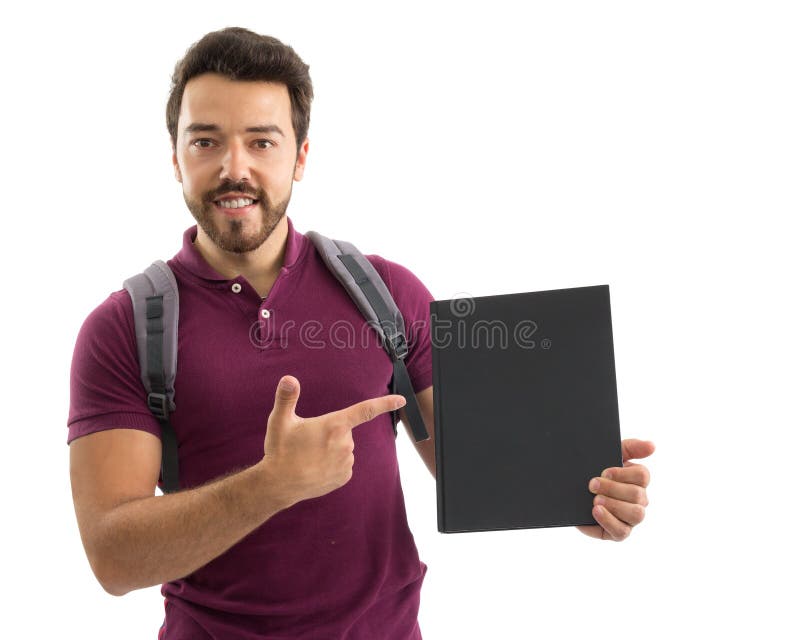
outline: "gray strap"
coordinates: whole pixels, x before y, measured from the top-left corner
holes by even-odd
[[[162,454],[161,476],[163,493],[169,493],[179,490],[178,446],[176,434],[169,420],[169,412],[175,409],[174,398],[174,382],[177,364],[178,294],[177,284],[169,267],[161,261],[156,261],[141,274],[126,280],[123,285],[131,297],[142,381],[147,392],[147,405],[161,425]]]
[[[384,282],[371,263],[352,244],[342,241],[333,241],[312,230],[306,234],[314,243],[326,264],[345,288],[371,326],[379,333],[385,349],[392,359],[393,365],[392,392],[403,395],[406,399],[405,409],[415,440],[419,442],[429,438],[404,361],[408,352],[403,318]],[[396,435],[397,412],[392,412],[393,425]]]
[[[359,288],[361,293],[366,299],[373,314],[377,319],[377,324],[382,330],[386,350],[393,360],[405,358],[408,352],[403,325],[398,326],[389,307],[389,303],[395,304],[391,296],[388,302],[380,293],[353,255],[349,254],[343,254],[336,257],[345,265],[352,277],[353,281]]]
[[[153,296],[163,296],[163,349],[164,389],[168,402],[167,407],[169,411],[175,410],[174,395],[174,385],[177,362],[177,345],[179,306],[178,288],[172,270],[161,260],[154,262],[142,273],[127,279],[123,285],[130,295],[133,305],[133,311],[142,383],[148,392],[152,391],[147,368],[147,298]]]
[[[315,231],[310,231],[305,234],[314,244],[327,267],[340,282],[348,293],[370,325],[377,330],[382,340],[385,340],[384,327],[360,285],[356,285],[354,277],[350,271],[339,259],[339,255],[350,255],[356,263],[360,266],[366,277],[378,294],[379,298],[385,302],[393,325],[399,333],[405,334],[405,327],[403,318],[383,280],[366,257],[351,243],[339,240],[332,240]]]
[[[407,369],[402,359],[398,359],[393,362],[394,367],[392,385],[392,393],[401,395],[406,398],[406,405],[403,407],[409,420],[411,429],[416,442],[420,442],[429,439],[429,435],[426,428]],[[395,435],[396,433],[396,422],[395,424]]]

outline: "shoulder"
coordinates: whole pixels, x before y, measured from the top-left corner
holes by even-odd
[[[422,281],[412,270],[405,266],[376,254],[364,255],[373,265],[381,276],[394,297],[411,298],[423,298],[432,300],[433,298],[429,291]]]
[[[419,277],[410,268],[375,254],[365,256],[374,265],[386,284],[389,291],[404,319],[407,336],[410,342],[420,337],[425,341],[429,332],[430,316],[430,303],[435,299],[431,293]]]
[[[138,368],[138,361],[136,339],[131,300],[126,290],[120,290],[112,293],[89,313],[80,328],[75,342],[72,367],[73,373],[82,370],[91,371],[101,367]]]
[[[430,302],[434,300],[433,296],[418,276],[406,266],[374,254],[365,256],[374,266],[384,280],[403,317],[405,331],[409,352],[405,362],[414,390],[418,392],[432,385],[431,363],[430,316]]]
[[[142,428],[158,435],[158,425],[146,406],[144,390],[141,380],[132,314],[132,305],[127,291],[121,290],[112,293],[89,313],[81,326],[75,343],[70,370],[70,404],[68,420],[69,433],[68,442],[93,432],[118,427]]]
[[[118,336],[128,336],[132,338],[135,336],[133,319],[132,304],[130,297],[126,290],[122,289],[111,293],[108,297],[91,311],[84,321],[81,330],[81,334],[87,334],[84,336],[98,338],[112,334]]]

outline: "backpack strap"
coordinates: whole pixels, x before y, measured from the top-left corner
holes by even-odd
[[[179,294],[174,275],[167,264],[159,260],[154,262],[143,272],[125,280],[123,285],[131,297],[142,382],[146,390],[148,407],[159,421],[162,431],[162,453],[161,476],[163,494],[179,490],[178,448],[176,434],[169,420],[169,413],[175,410],[174,389],[177,361]],[[377,331],[393,363],[391,392],[404,396],[407,402],[405,407],[414,437],[418,442],[429,438],[404,361],[408,352],[403,317],[382,279],[370,262],[351,243],[331,240],[312,230],[305,235],[312,241],[329,269],[345,288],[371,326]],[[396,436],[399,411],[392,411],[393,428]]]
[[[409,418],[411,429],[416,441],[420,442],[429,438],[404,361],[408,351],[403,317],[381,277],[370,262],[355,246],[348,242],[330,239],[313,230],[305,234],[313,243],[329,269],[344,287],[370,325],[377,331],[393,364],[392,392],[406,397],[405,410]],[[398,411],[392,411],[393,431],[397,434]]]
[[[175,409],[174,396],[174,384],[177,365],[178,306],[179,301],[177,284],[171,269],[161,260],[152,263],[144,272],[125,280],[123,285],[131,297],[142,382],[147,392],[147,405],[161,425],[162,454],[161,475],[163,493],[171,493],[179,489],[178,448],[176,434],[169,420],[169,413]]]

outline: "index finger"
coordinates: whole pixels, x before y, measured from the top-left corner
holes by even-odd
[[[632,484],[636,484],[644,488],[648,487],[650,480],[649,470],[644,465],[630,463],[626,463],[626,467],[617,467],[609,468],[603,471],[602,476],[606,478],[611,479],[617,482]]]
[[[362,401],[341,410],[340,414],[347,426],[352,429],[359,425],[372,420],[382,414],[398,409],[406,404],[405,398],[400,395],[392,394]]]

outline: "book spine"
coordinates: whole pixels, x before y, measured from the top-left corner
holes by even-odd
[[[441,397],[442,391],[441,369],[439,360],[441,355],[435,341],[435,335],[431,335],[432,351],[433,386],[434,406],[434,426],[436,470],[437,508],[437,523],[438,531],[443,533],[446,531],[444,517],[445,512],[444,507],[445,492],[444,487],[444,454],[443,421]],[[437,315],[437,304],[433,300],[430,304],[430,311],[432,316]],[[433,329],[433,323],[431,323],[431,332]]]

